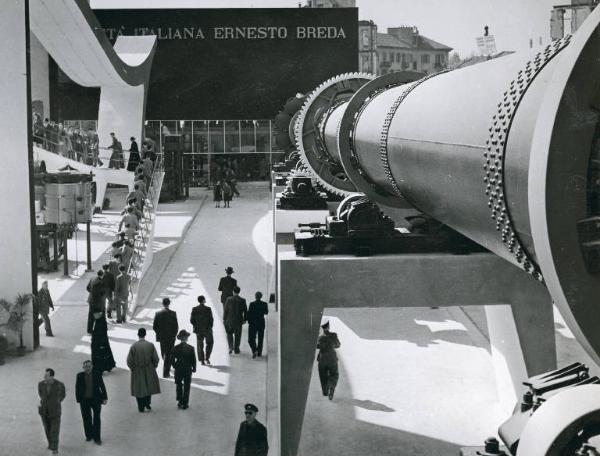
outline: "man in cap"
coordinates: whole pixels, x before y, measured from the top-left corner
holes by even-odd
[[[196,358],[194,350],[187,342],[190,334],[183,328],[176,337],[182,342],[174,347],[171,353],[171,358],[172,364],[175,370],[176,398],[178,404],[178,408],[183,409],[188,409],[192,373],[196,371]]]
[[[129,275],[127,274],[125,265],[119,265],[119,274],[116,278],[115,283],[114,299],[117,313],[117,323],[125,323],[127,317],[129,293],[130,279]]]
[[[236,443],[235,456],[266,456],[268,453],[267,428],[256,419],[258,408],[252,404],[247,404],[244,406],[246,419],[240,425]]]
[[[198,296],[199,305],[192,308],[190,321],[193,326],[193,330],[197,337],[197,344],[198,358],[202,365],[209,364],[210,366],[210,357],[214,343],[213,332],[213,326],[214,320],[211,308],[205,305],[206,300],[204,296]],[[206,342],[206,351],[204,351],[204,342]]]
[[[153,323],[153,329],[156,335],[156,341],[160,343],[161,352],[161,356],[164,361],[163,370],[163,378],[170,378],[170,353],[173,348],[178,331],[178,324],[176,312],[169,309],[170,302],[170,298],[163,298],[163,309],[157,312],[156,312]]]
[[[227,276],[220,278],[218,289],[221,293],[221,303],[224,305],[228,297],[232,296],[234,287],[237,286],[237,280],[230,276],[234,273],[233,267],[228,266],[225,270]]]
[[[136,397],[139,413],[144,412],[145,409],[151,410],[151,395],[160,394],[160,386],[158,377],[156,371],[159,361],[158,355],[153,344],[145,340],[146,333],[146,329],[142,327],[138,329],[138,334],[139,340],[131,346],[127,358],[127,364],[131,372],[131,395]]]
[[[317,358],[319,376],[323,395],[329,397],[329,401],[333,399],[335,388],[337,384],[339,376],[338,367],[338,359],[335,349],[340,348],[340,343],[337,334],[329,331],[329,321],[320,326],[323,330],[323,334],[319,337],[317,347],[319,351]]]
[[[227,298],[224,308],[223,321],[227,335],[227,337],[230,355],[234,350],[236,355],[240,353],[240,345],[242,330],[242,326],[247,320],[247,307],[246,300],[239,296],[241,289],[236,285],[233,290],[233,296]]]

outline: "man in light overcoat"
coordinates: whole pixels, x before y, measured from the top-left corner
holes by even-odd
[[[156,372],[159,362],[158,354],[153,344],[145,340],[146,332],[146,328],[138,328],[138,334],[139,340],[133,344],[130,348],[127,359],[127,364],[131,371],[131,395],[135,397],[138,405],[138,409],[140,413],[146,410],[151,410],[151,396],[155,394],[160,394],[159,378]]]

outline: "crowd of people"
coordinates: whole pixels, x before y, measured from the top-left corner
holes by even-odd
[[[42,121],[41,116],[34,112],[33,117],[33,142],[44,149],[70,159],[92,166],[104,166],[103,158],[108,161],[108,168],[117,169],[125,168],[133,173],[142,162],[141,156],[149,156],[154,163],[156,156],[154,141],[149,138],[143,139],[141,152],[135,137],[130,137],[129,158],[125,160],[123,145],[113,131],[109,134],[111,143],[107,148],[100,147],[97,131],[67,126],[60,122],[55,122],[46,118]],[[104,149],[110,151],[110,155],[103,155],[99,152]]]
[[[216,208],[219,208],[222,200],[225,208],[230,207],[230,203],[234,195],[239,197],[241,196],[237,187],[237,179],[233,168],[227,167],[222,167],[218,165],[215,170],[215,179],[213,189],[213,196]]]

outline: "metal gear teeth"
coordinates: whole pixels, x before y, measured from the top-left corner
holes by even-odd
[[[330,78],[321,84],[309,94],[307,95],[306,100],[300,111],[294,127],[294,134],[296,142],[296,147],[300,154],[300,161],[316,178],[320,186],[329,192],[344,197],[356,192],[346,191],[338,188],[323,180],[310,164],[304,146],[302,134],[302,130],[308,109],[314,101],[325,89],[338,82],[351,79],[365,79],[369,80],[375,78],[372,74],[357,72],[345,73]]]

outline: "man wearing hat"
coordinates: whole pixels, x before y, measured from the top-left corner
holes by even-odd
[[[245,412],[246,420],[241,423],[240,426],[236,443],[235,456],[266,456],[268,453],[267,428],[256,419],[258,408],[252,404],[245,404]]]
[[[170,302],[170,298],[163,298],[163,309],[157,312],[156,312],[153,323],[153,329],[156,335],[156,341],[160,343],[161,352],[161,356],[164,361],[163,370],[163,378],[170,378],[170,353],[173,348],[178,331],[178,324],[176,312],[169,309]]]
[[[319,376],[323,395],[329,397],[329,401],[333,399],[335,388],[337,384],[339,376],[338,367],[338,359],[335,349],[340,348],[340,343],[337,334],[329,331],[329,322],[325,322],[321,327],[324,333],[318,339],[317,349],[319,349],[319,353],[317,357]]]
[[[219,284],[218,289],[221,293],[221,302],[223,307],[228,297],[232,296],[234,287],[237,285],[237,280],[231,277],[231,274],[235,272],[232,267],[228,266],[225,270],[227,275],[221,278]]]
[[[183,328],[176,337],[182,342],[174,347],[171,353],[171,358],[172,364],[175,370],[176,398],[178,404],[178,408],[183,409],[188,409],[192,373],[196,371],[196,358],[194,350],[187,342],[190,334]]]
[[[190,321],[193,326],[193,330],[197,337],[197,344],[198,358],[202,365],[209,364],[210,366],[210,357],[214,343],[213,330],[214,319],[211,308],[205,305],[206,299],[202,295],[197,298],[199,305],[192,308]],[[206,342],[206,351],[204,351],[204,342]]]

